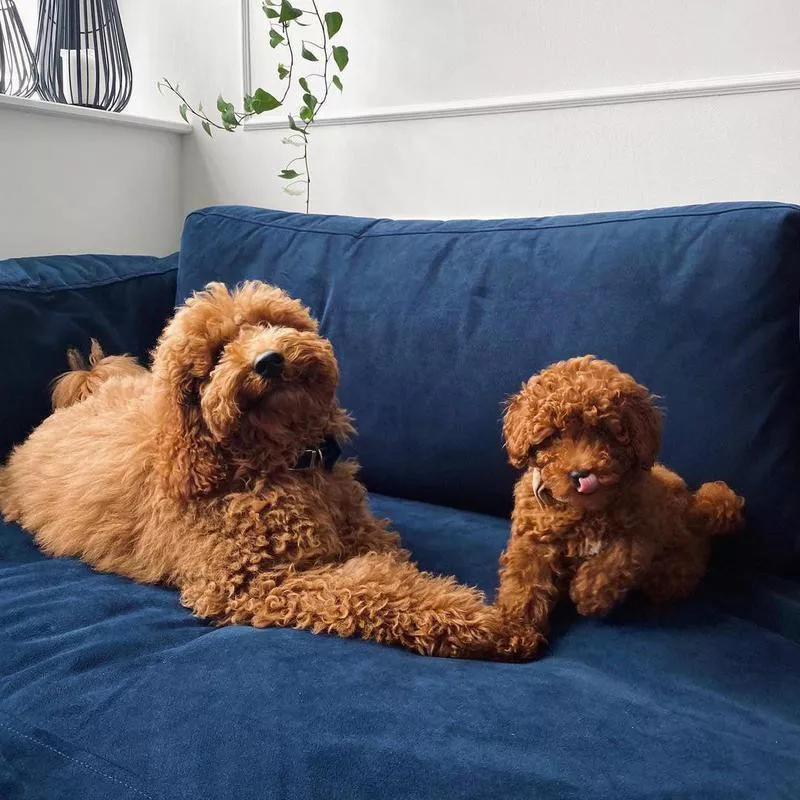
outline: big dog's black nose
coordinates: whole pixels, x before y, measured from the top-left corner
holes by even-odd
[[[578,486],[580,479],[589,476],[590,472],[589,470],[577,470],[569,473],[570,479]]]
[[[254,370],[263,378],[268,379],[272,379],[280,376],[284,362],[284,357],[279,351],[266,351],[257,357],[253,364]]]

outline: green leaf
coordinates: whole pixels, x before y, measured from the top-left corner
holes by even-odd
[[[234,129],[239,126],[239,121],[232,106],[221,113],[221,117],[224,127],[229,131]]]
[[[217,102],[217,109],[220,113],[222,122],[226,130],[232,130],[239,126],[239,122],[232,104],[225,101],[222,95],[219,95]]]
[[[308,108],[304,106],[300,110],[299,115],[302,120],[307,121],[311,121],[313,115],[312,111]]]
[[[327,12],[324,17],[328,35],[331,39],[341,28],[343,21],[342,15],[338,12]]]
[[[270,29],[269,34],[270,47],[275,48],[284,41],[284,37],[274,29]]]
[[[278,19],[280,15],[275,9],[265,5],[263,9],[268,19]]]
[[[243,99],[243,106],[245,113],[253,113],[252,103],[253,99],[252,95],[245,95]]]
[[[317,105],[318,101],[316,97],[309,93],[305,93],[302,98],[304,103],[309,109],[313,114],[313,112]]]
[[[261,88],[257,88],[253,96],[251,105],[253,112],[257,114],[272,110],[280,106],[281,102],[271,94]]]
[[[344,70],[349,61],[349,56],[347,48],[343,46],[334,46],[332,49],[334,60],[340,72]]]
[[[304,46],[303,47],[301,53],[302,57],[307,60],[312,61],[319,61],[316,55]]]
[[[308,136],[296,123],[293,117],[289,114],[288,120],[290,129],[298,132],[304,136]]]
[[[294,8],[288,0],[282,0],[280,8],[279,22],[284,23],[289,22],[298,18],[303,14],[302,10]]]
[[[184,121],[188,123],[187,113],[188,109],[188,105],[184,103],[179,106],[179,112]]]
[[[341,81],[338,75],[334,75],[332,79],[332,82],[335,87],[341,92],[343,90],[343,86]]]
[[[281,80],[285,79],[287,75],[289,75],[290,70],[286,66],[282,64],[278,64],[277,70],[279,79]]]
[[[298,82],[302,89],[307,93],[310,91],[306,78],[302,77],[301,77]]]
[[[212,135],[210,125],[207,121],[203,120],[201,124],[203,129],[208,136],[212,138]]]
[[[297,171],[290,169],[283,169],[279,174],[279,178],[290,180],[298,177],[303,173],[298,173]]]

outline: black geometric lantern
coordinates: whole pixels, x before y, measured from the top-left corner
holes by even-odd
[[[120,111],[129,103],[132,87],[132,71],[118,6],[116,0],[40,0],[36,49],[39,94],[46,100],[112,111]]]
[[[36,74],[32,49],[21,22],[14,0],[0,0],[0,93],[21,97],[28,97],[36,90]]]

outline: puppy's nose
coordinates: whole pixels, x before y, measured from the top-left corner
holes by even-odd
[[[591,474],[589,470],[576,470],[570,472],[569,475],[570,478],[576,486],[580,486],[580,480],[587,477]]]
[[[285,360],[283,355],[277,351],[270,350],[261,354],[254,360],[253,365],[255,372],[265,379],[272,379],[280,376]]]

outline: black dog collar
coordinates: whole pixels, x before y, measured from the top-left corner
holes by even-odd
[[[315,447],[309,448],[302,451],[293,470],[298,471],[307,470],[322,467],[327,471],[333,470],[332,469],[340,457],[342,452],[340,445],[334,437],[327,437]]]

